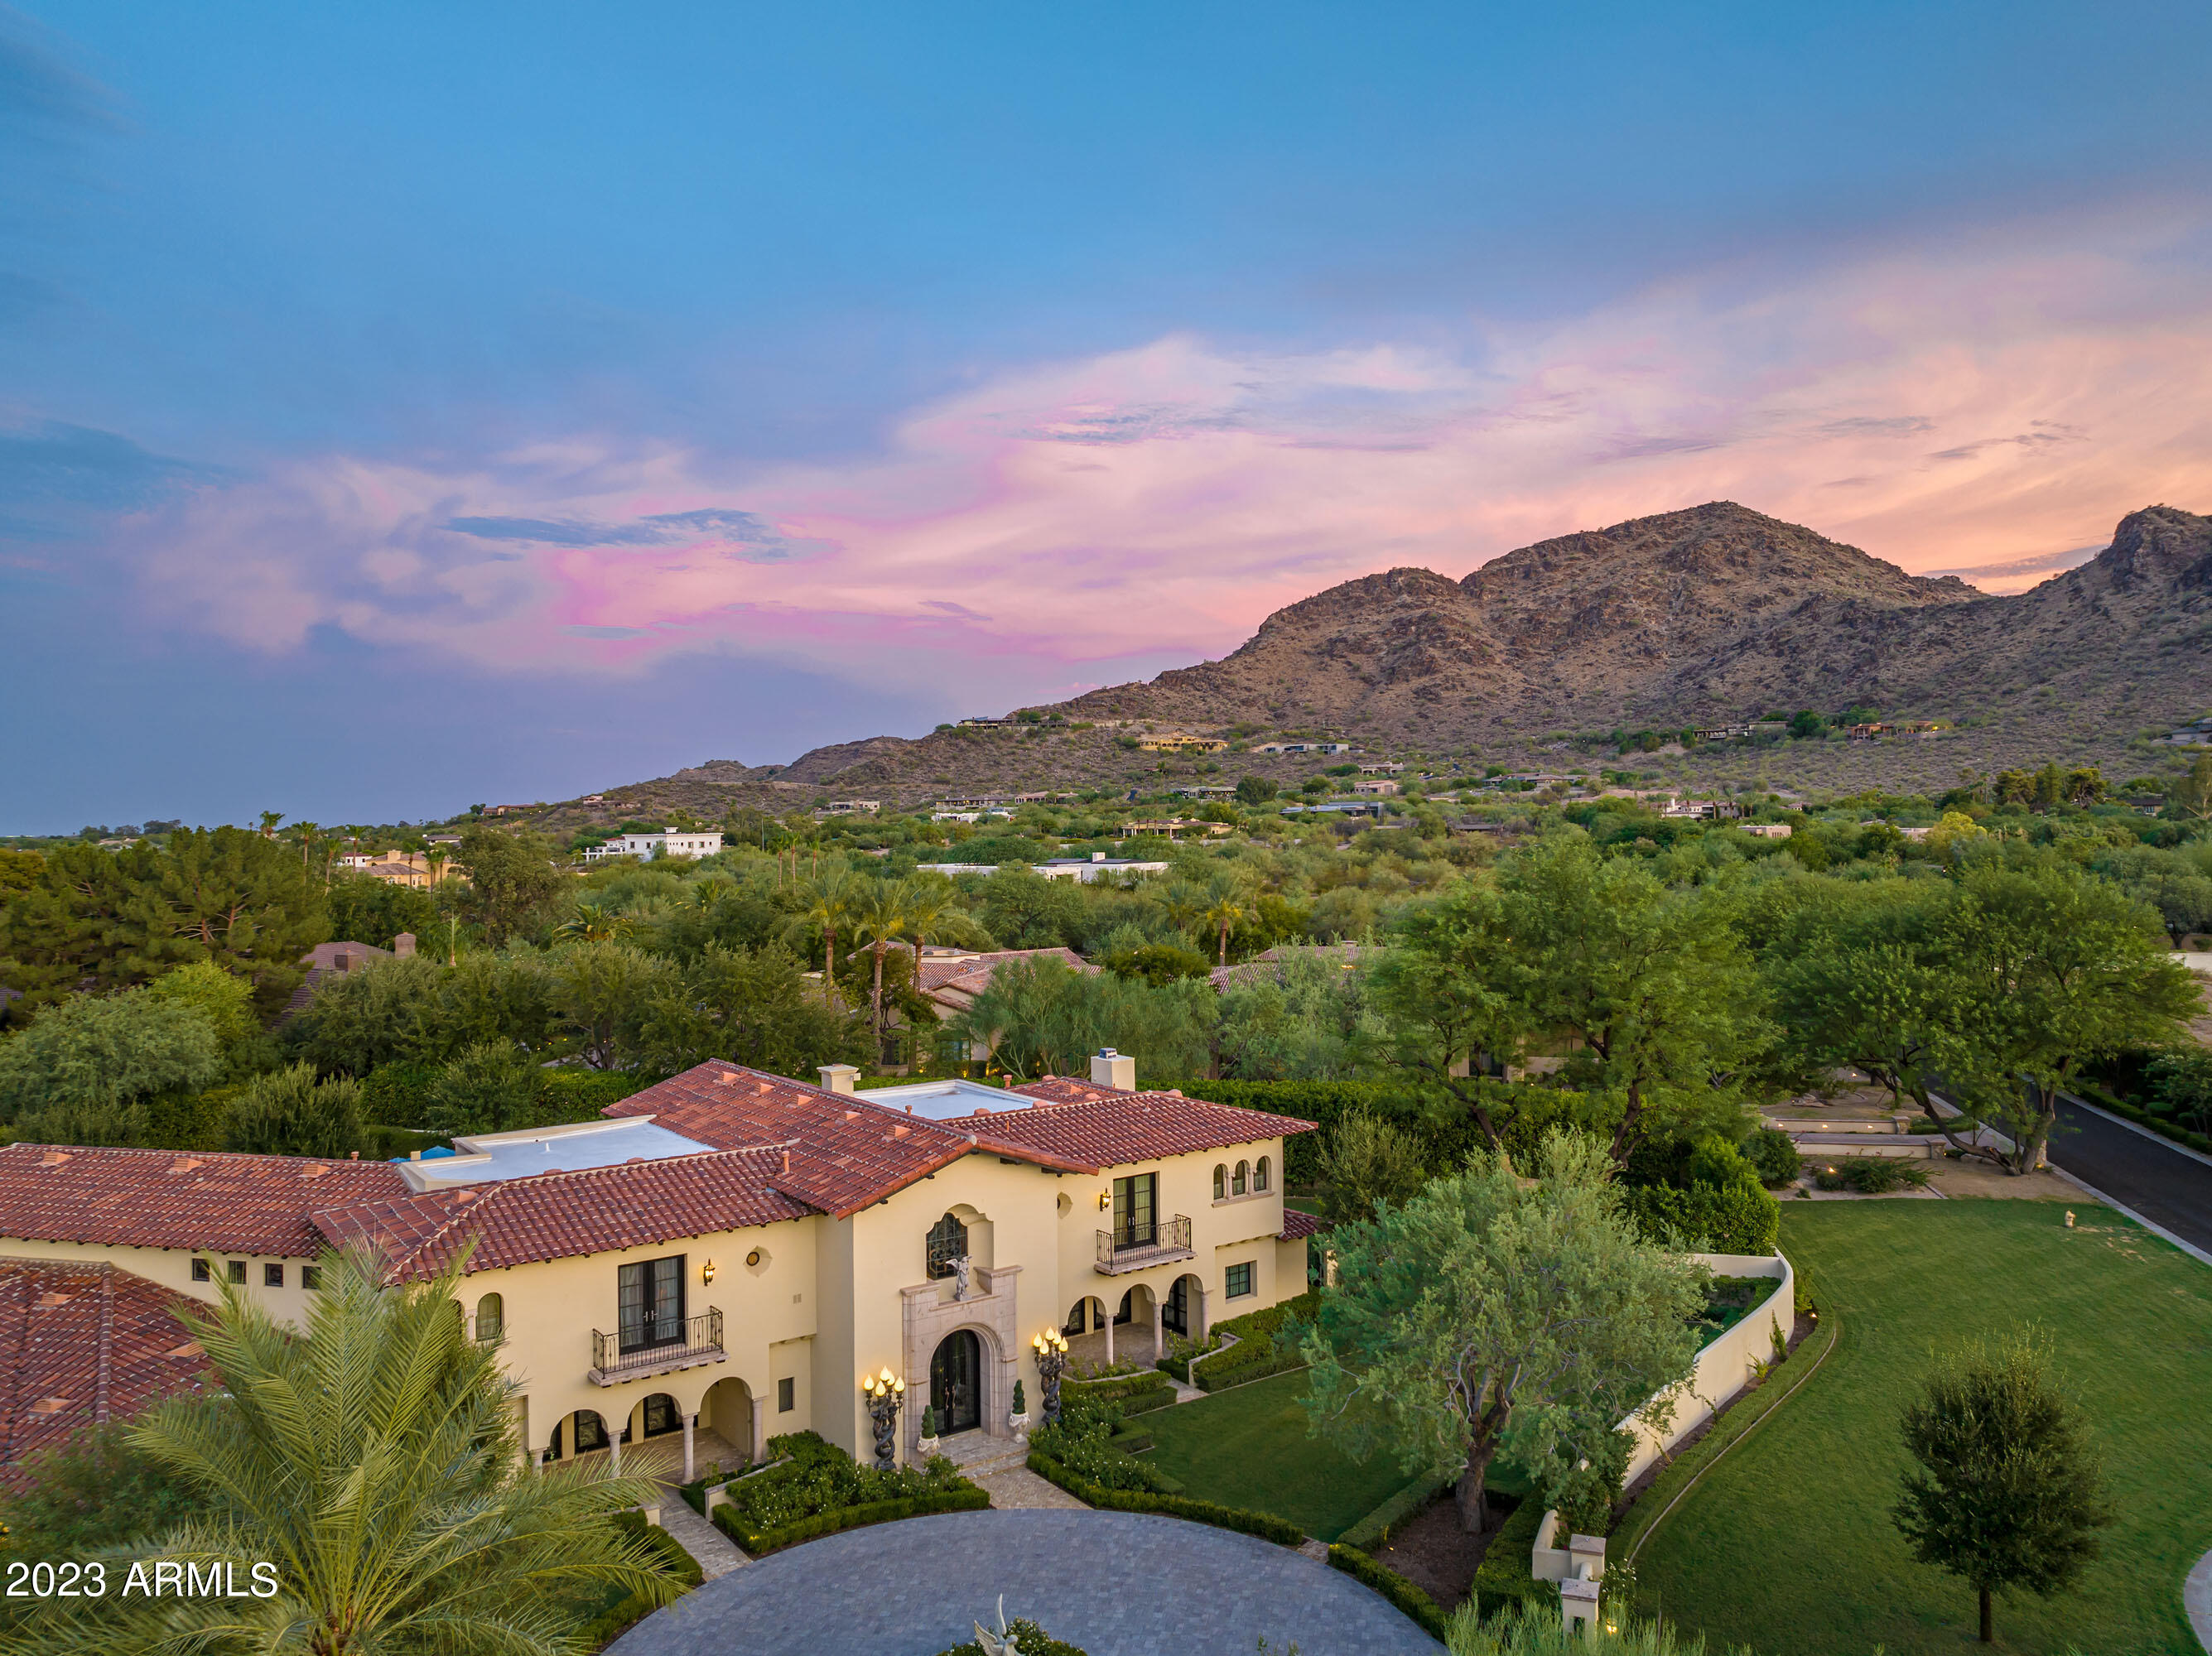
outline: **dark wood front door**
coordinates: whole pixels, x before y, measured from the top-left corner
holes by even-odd
[[[981,1417],[980,1339],[972,1331],[957,1331],[940,1343],[931,1360],[931,1404],[940,1435],[946,1435],[980,1427]]]

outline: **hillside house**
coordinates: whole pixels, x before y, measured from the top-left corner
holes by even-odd
[[[1346,742],[1301,741],[1277,741],[1261,744],[1253,750],[1258,753],[1273,755],[1291,755],[1311,754],[1333,756],[1358,751],[1353,745]]]
[[[587,848],[582,854],[586,862],[627,856],[650,858],[656,856],[695,859],[717,854],[724,848],[725,836],[720,831],[662,830],[653,832],[622,834],[598,846]]]
[[[1082,1356],[1153,1357],[1171,1333],[1202,1334],[1217,1318],[1276,1304],[1304,1289],[1314,1220],[1282,1206],[1284,1143],[1312,1123],[1138,1089],[1128,1059],[1101,1053],[1089,1081],[1062,1078],[953,1095],[939,1083],[861,1094],[836,1065],[818,1087],[714,1060],[633,1096],[592,1122],[464,1138],[452,1157],[396,1162],[17,1143],[0,1149],[0,1256],[81,1274],[123,1273],[170,1295],[210,1301],[226,1282],[285,1324],[305,1326],[326,1248],[374,1248],[392,1283],[423,1280],[464,1259],[454,1308],[470,1338],[496,1349],[511,1381],[517,1434],[532,1465],[600,1454],[691,1479],[702,1460],[762,1460],[770,1435],[806,1429],[860,1456],[872,1437],[860,1380],[886,1368],[908,1388],[895,1442],[899,1460],[914,1461],[924,1404],[937,1410],[943,1435],[1006,1438],[1015,1382],[1040,1397],[1030,1341],[1047,1328],[1064,1329]]]
[[[428,853],[387,850],[374,853],[353,852],[342,855],[336,860],[340,867],[394,884],[418,889],[428,889],[455,873],[447,864],[434,866]]]
[[[1401,785],[1395,780],[1379,779],[1368,779],[1353,782],[1352,790],[1355,794],[1383,797],[1395,796],[1401,792]]]
[[[1163,732],[1139,737],[1138,745],[1145,750],[1183,753],[1210,753],[1225,750],[1229,743],[1224,739],[1180,732]]]

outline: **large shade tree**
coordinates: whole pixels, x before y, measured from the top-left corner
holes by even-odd
[[[1688,1374],[1698,1344],[1690,1323],[1702,1304],[1702,1269],[1644,1242],[1623,1211],[1604,1145],[1588,1137],[1559,1130],[1542,1140],[1531,1180],[1497,1158],[1479,1158],[1460,1174],[1435,1181],[1401,1205],[1382,1203],[1372,1222],[1341,1226],[1332,1234],[1341,1285],[1322,1299],[1316,1323],[1302,1338],[1310,1369],[1306,1405],[1316,1429],[1362,1458],[1389,1444],[1413,1471],[1425,1465],[1456,1472],[1456,1501],[1463,1527],[1478,1532],[1487,1525],[1486,1477],[1492,1461],[1510,1444],[1517,1460],[1543,1467],[1601,1459],[1618,1422]]]

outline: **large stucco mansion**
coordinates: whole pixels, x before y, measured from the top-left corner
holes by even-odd
[[[833,1065],[817,1086],[714,1061],[633,1095],[594,1122],[457,1140],[456,1153],[397,1163],[19,1144],[0,1149],[0,1257],[100,1266],[205,1300],[228,1280],[288,1320],[303,1324],[325,1250],[366,1244],[384,1253],[394,1280],[423,1279],[465,1257],[459,1311],[472,1338],[500,1345],[528,1451],[541,1462],[653,1442],[656,1462],[690,1478],[701,1459],[760,1458],[770,1435],[807,1428],[865,1459],[872,1439],[862,1379],[887,1368],[908,1385],[898,1453],[913,1456],[925,1404],[936,1409],[942,1434],[1006,1435],[1017,1380],[1039,1407],[1032,1339],[1061,1328],[1081,1358],[1151,1357],[1168,1338],[1292,1296],[1306,1287],[1311,1219],[1283,1207],[1284,1139],[1312,1124],[1137,1088],[1129,1059],[1108,1052],[1092,1061],[1092,1079],[1052,1078],[1012,1090],[943,1080],[855,1092],[852,1071]]]

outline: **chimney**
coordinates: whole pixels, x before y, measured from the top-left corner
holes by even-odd
[[[403,932],[393,937],[392,952],[397,958],[406,958],[413,956],[416,950],[416,938],[413,933]]]
[[[1095,1054],[1091,1060],[1091,1077],[1095,1084],[1122,1090],[1134,1090],[1136,1085],[1134,1057],[1122,1055],[1109,1046]]]
[[[850,1095],[854,1093],[858,1071],[856,1067],[846,1063],[818,1066],[822,1088],[836,1094]]]
[[[354,956],[349,949],[339,949],[332,951],[332,970],[340,974],[350,972]]]

